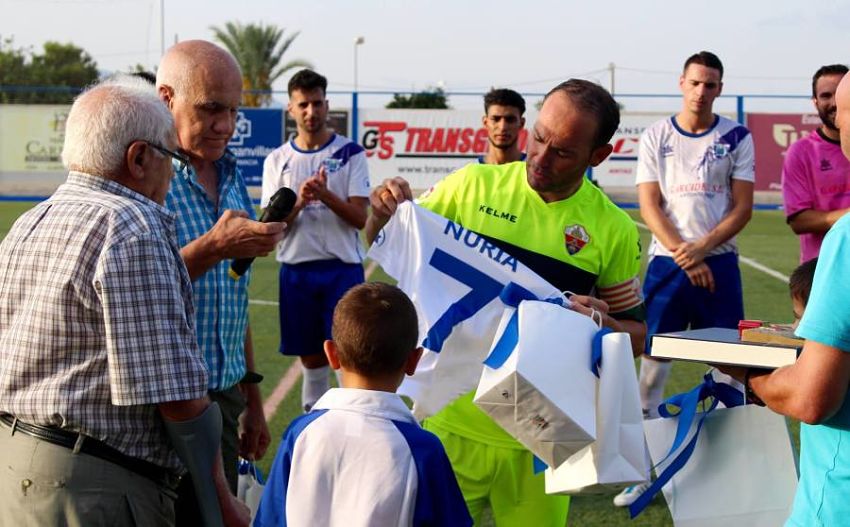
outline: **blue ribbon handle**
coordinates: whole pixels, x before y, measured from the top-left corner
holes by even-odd
[[[692,437],[681,451],[650,486],[628,507],[632,519],[641,513],[663,487],[687,462],[693,453],[701,430],[708,415],[722,402],[725,406],[730,408],[744,404],[743,394],[725,383],[716,383],[710,373],[705,375],[703,383],[688,392],[673,396],[665,401],[659,408],[659,412],[664,419],[678,416],[679,420],[673,444],[665,456],[656,466],[667,460],[671,455],[677,451],[684,441],[696,417],[697,408],[700,402],[709,398],[713,399],[710,405],[701,415],[697,423],[696,429]],[[678,412],[669,412],[667,405],[679,408]]]
[[[599,379],[599,368],[602,362],[602,341],[604,336],[613,332],[610,328],[602,327],[597,331],[592,340],[591,355],[591,361],[590,368],[593,374]]]
[[[535,455],[533,455],[533,475],[537,475],[544,471],[549,467],[546,463]]]
[[[672,396],[658,407],[659,415],[663,418],[679,417],[676,436],[671,447],[659,464],[663,462],[679,448],[684,441],[695,418],[697,408],[700,402],[710,397],[730,408],[744,404],[743,394],[739,391],[724,383],[716,383],[709,372],[703,377],[703,382],[690,391],[685,393]],[[678,412],[670,412],[669,406],[680,409]]]
[[[259,484],[264,484],[264,478],[261,470],[251,461],[247,460],[243,458],[239,458],[237,462],[237,470],[239,475],[245,475],[249,474],[253,475]]]
[[[518,320],[518,307],[521,302],[527,300],[540,300],[532,292],[513,282],[509,282],[502,290],[499,296],[502,302],[509,307],[513,307],[517,309],[512,315],[499,340],[483,363],[489,367],[495,369],[501,367],[512,353],[518,342],[519,335]],[[563,305],[563,300],[559,298],[551,298],[543,301]]]

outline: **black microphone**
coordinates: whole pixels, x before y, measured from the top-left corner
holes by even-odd
[[[270,222],[279,222],[286,218],[291,212],[297,200],[296,194],[290,189],[286,187],[281,187],[271,198],[267,207],[266,207],[258,221],[263,223]],[[228,274],[234,280],[238,280],[247,271],[255,257],[245,258],[235,259],[232,263]]]

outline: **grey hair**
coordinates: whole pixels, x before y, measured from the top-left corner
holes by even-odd
[[[66,168],[104,177],[112,176],[123,168],[126,149],[133,141],[144,140],[164,147],[175,134],[173,117],[168,109],[158,97],[155,88],[144,80],[127,75],[117,75],[91,87],[76,98],[67,118],[62,156],[63,163]]]

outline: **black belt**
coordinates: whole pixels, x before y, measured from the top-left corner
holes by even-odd
[[[150,462],[129,456],[102,442],[87,436],[83,436],[82,445],[78,451],[115,464],[144,477],[152,481],[159,486],[176,489],[180,479],[174,472]],[[8,414],[1,414],[0,419],[16,432],[60,446],[70,449],[74,449],[79,438],[80,434],[63,430],[55,427],[47,427],[23,422]]]

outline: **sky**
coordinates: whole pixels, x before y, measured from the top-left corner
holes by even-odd
[[[486,0],[315,0],[295,2],[263,0],[0,0],[0,39],[14,38],[14,45],[39,47],[47,40],[73,43],[89,51],[102,70],[125,70],[138,63],[153,68],[160,59],[162,18],[166,47],[177,40],[214,38],[210,27],[233,21],[273,24],[300,34],[290,49],[288,59],[307,59],[330,80],[329,90],[351,91],[354,81],[354,39],[360,35],[366,41],[357,48],[359,87],[363,90],[418,90],[440,85],[448,92],[484,92],[492,86],[509,87],[525,93],[541,93],[569,77],[590,78],[610,88],[609,64],[614,63],[614,94],[675,94],[682,63],[690,54],[703,49],[717,53],[725,65],[724,94],[809,95],[812,74],[821,64],[850,63],[850,0],[719,0],[700,2],[656,0],[591,2],[543,0],[512,1]],[[809,100],[767,100],[758,103],[809,109]],[[456,95],[449,99],[457,107],[480,103],[480,98]],[[284,90],[288,74],[275,84],[274,89]]]

